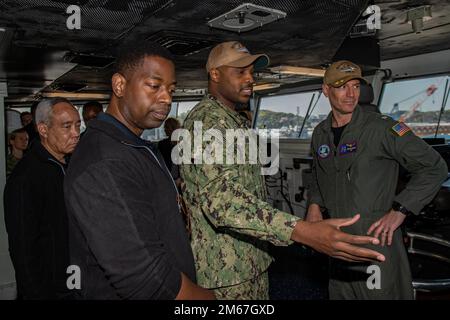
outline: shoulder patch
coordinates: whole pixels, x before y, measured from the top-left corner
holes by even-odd
[[[402,122],[398,122],[391,128],[394,133],[401,137],[411,130],[407,125]]]
[[[330,147],[326,144],[324,144],[319,147],[317,152],[318,156],[322,159],[327,159],[330,154]]]

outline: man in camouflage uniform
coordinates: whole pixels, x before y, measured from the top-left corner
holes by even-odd
[[[385,258],[374,251],[357,247],[352,244],[372,243],[376,244],[377,240],[372,237],[356,237],[339,231],[340,226],[353,224],[358,218],[348,219],[330,220],[314,224],[302,221],[297,217],[275,209],[265,202],[266,194],[264,178],[261,174],[261,166],[257,164],[227,164],[185,164],[181,166],[181,175],[185,182],[184,197],[192,215],[192,244],[196,265],[198,283],[205,288],[214,289],[217,299],[268,299],[268,279],[267,270],[272,260],[267,251],[267,240],[276,245],[287,245],[295,241],[307,244],[324,253],[344,259],[364,260]],[[200,103],[196,105],[186,118],[183,126],[194,136],[195,122],[201,122],[203,132],[210,129],[216,129],[223,133],[228,129],[248,129],[249,122],[236,111],[237,104],[247,104],[252,94],[254,68],[266,67],[269,58],[265,55],[251,55],[246,48],[237,42],[225,42],[215,47],[211,52],[208,59],[207,68],[209,75],[209,92]],[[203,143],[203,151],[208,147],[208,143]]]
[[[447,176],[447,167],[441,156],[422,140],[416,136],[404,123],[395,121],[384,115],[368,111],[358,105],[360,81],[365,81],[358,66],[349,61],[339,61],[332,64],[327,70],[324,78],[323,91],[330,101],[332,111],[328,117],[315,128],[312,139],[313,169],[314,182],[310,195],[307,221],[322,221],[322,209],[327,209],[331,218],[341,218],[357,212],[361,214],[361,220],[345,230],[355,234],[372,234],[381,240],[382,247],[376,249],[385,255],[387,261],[380,263],[350,263],[331,259],[329,289],[330,299],[413,299],[411,274],[402,235],[399,227],[410,212],[416,214],[432,199]],[[395,196],[400,163],[411,175],[410,181],[402,192]],[[379,279],[372,281],[368,287],[368,278],[372,273]],[[379,274],[375,275],[375,270],[380,270]]]

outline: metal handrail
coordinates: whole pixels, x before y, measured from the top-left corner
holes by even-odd
[[[413,248],[414,239],[418,239],[431,242],[450,248],[450,241],[440,238],[431,236],[424,234],[411,232],[407,232],[407,236],[411,239],[410,244],[408,251],[409,253],[416,254],[433,258],[437,259],[450,264],[450,258],[442,255],[422,250],[418,250]],[[432,291],[436,291],[450,289],[450,278],[444,278],[442,279],[430,279],[432,280],[417,279],[413,280],[413,288],[416,290]]]
[[[450,241],[440,238],[431,236],[424,234],[412,232],[407,232],[407,236],[411,238],[412,239],[416,238],[417,239],[433,242],[450,248]],[[412,241],[410,247],[411,249],[412,247]]]

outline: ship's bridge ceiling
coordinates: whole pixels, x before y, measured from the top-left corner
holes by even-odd
[[[178,88],[188,90],[207,87],[205,65],[209,50],[217,43],[228,40],[238,40],[247,46],[252,53],[267,53],[271,60],[271,67],[286,66],[309,68],[322,68],[339,54],[343,45],[353,41],[373,41],[377,59],[392,58],[429,51],[443,50],[450,47],[450,1],[397,1],[335,0],[324,1],[310,0],[249,0],[253,5],[265,7],[285,14],[268,23],[249,31],[236,32],[211,27],[208,22],[242,5],[243,1],[229,0],[196,0],[186,1],[164,0],[84,0],[80,1],[22,0],[0,0],[0,81],[7,81],[10,102],[31,101],[47,93],[96,93],[105,94],[109,93],[112,64],[118,47],[126,41],[154,41],[166,46],[176,58]],[[318,78],[304,74],[284,74],[276,72],[274,68],[257,74],[258,83],[279,85],[300,83],[313,80]],[[381,28],[374,34],[359,34],[355,27],[365,16],[366,7],[374,4],[380,7]],[[406,19],[408,9],[431,5],[432,19],[423,23],[422,33],[415,33]],[[74,11],[67,12],[69,5],[76,5],[80,10],[80,29],[69,29],[67,23]],[[376,62],[361,62],[365,70],[376,68]],[[236,19],[223,23],[229,25],[248,22],[243,15],[242,20]],[[264,20],[268,14],[256,10],[255,14]]]

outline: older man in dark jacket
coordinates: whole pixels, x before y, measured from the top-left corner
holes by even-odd
[[[74,149],[79,139],[80,125],[80,118],[78,112],[69,101],[63,98],[55,98],[42,101],[38,106],[36,112],[36,121],[40,137],[15,168],[7,182],[4,193],[5,219],[8,236],[10,254],[15,270],[18,295],[24,299],[64,299],[70,297],[70,293],[66,285],[66,271],[69,265],[69,255],[66,212],[64,203],[63,184],[67,163],[66,158]]]

